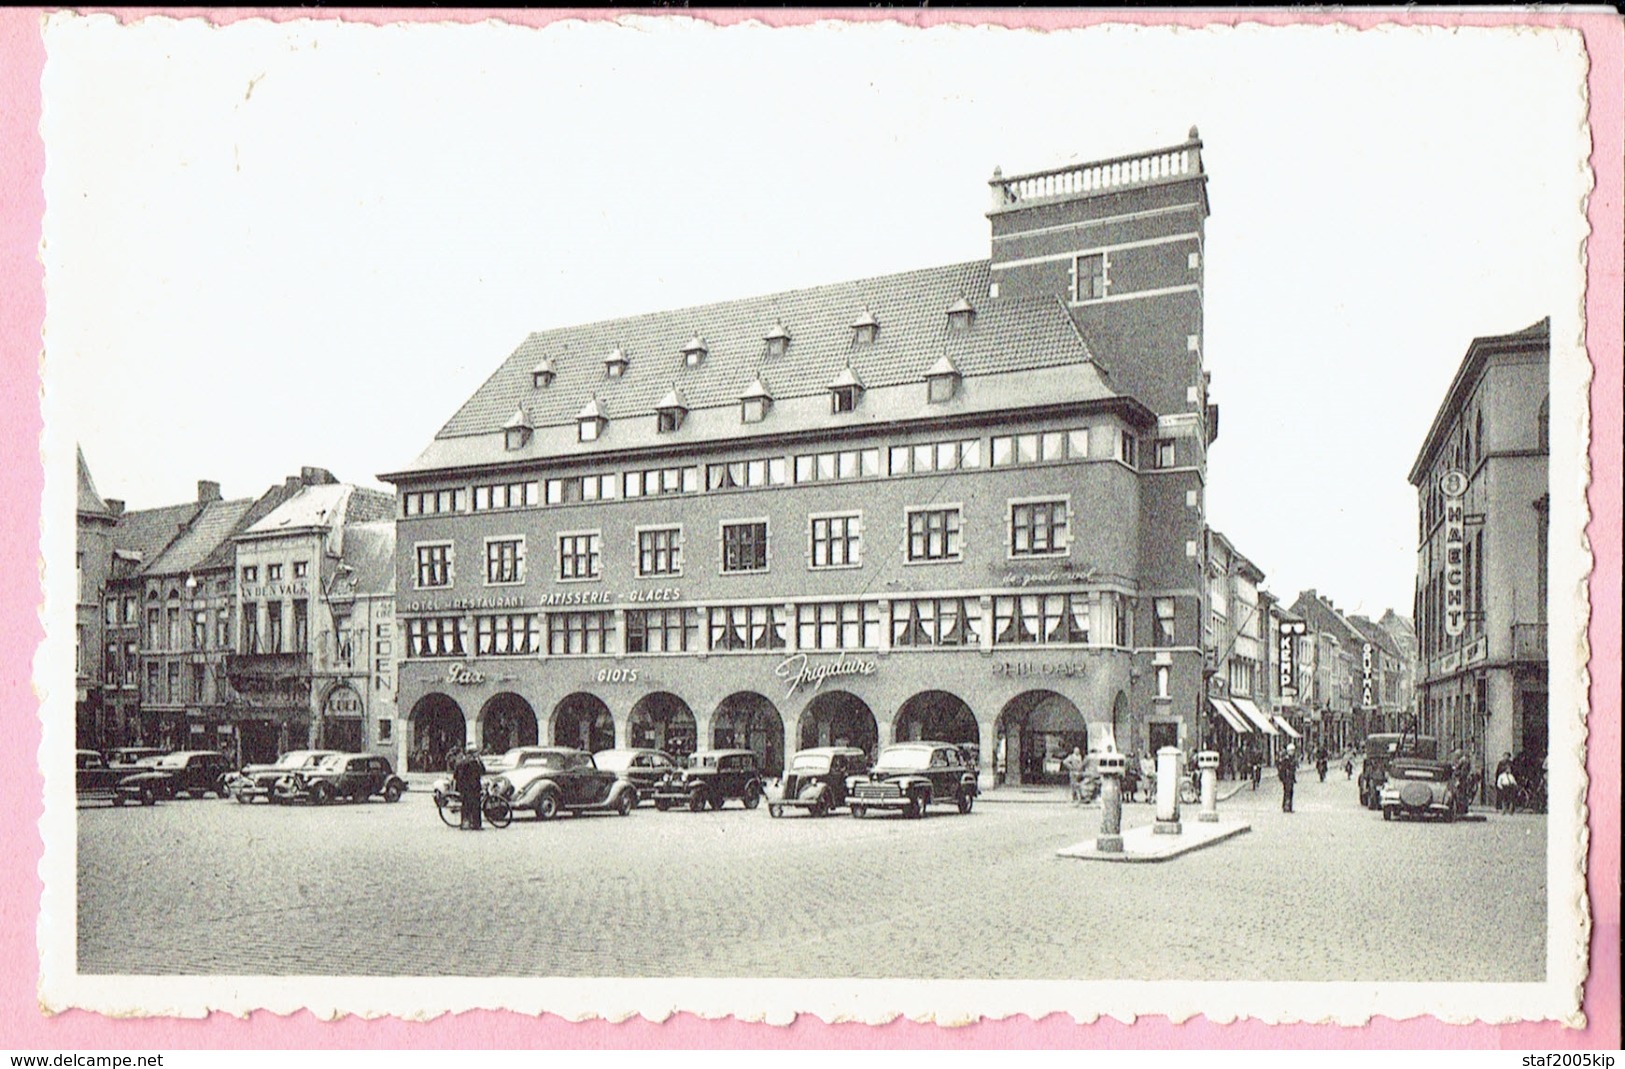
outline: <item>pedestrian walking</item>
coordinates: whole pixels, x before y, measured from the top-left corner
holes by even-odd
[[[1497,799],[1497,811],[1502,814],[1510,814],[1513,808],[1517,783],[1512,767],[1512,754],[1505,751],[1495,770],[1495,783]]]
[[[1463,815],[1467,813],[1470,800],[1471,784],[1471,759],[1464,751],[1458,750],[1453,765],[1453,774],[1456,780],[1456,803],[1457,815]]]
[[[1071,753],[1062,762],[1062,766],[1068,775],[1070,799],[1074,805],[1082,804],[1083,800],[1081,782],[1084,765],[1084,761],[1079,748],[1075,747]]]
[[[1345,772],[1346,780],[1352,780],[1354,768],[1354,764],[1351,756],[1347,756],[1342,767]]]
[[[1256,793],[1261,783],[1263,762],[1261,754],[1256,750],[1250,752],[1249,758],[1250,768],[1250,776],[1252,783],[1252,790]]]
[[[1329,757],[1328,752],[1324,746],[1317,750],[1314,763],[1320,782],[1324,783],[1326,778],[1329,766]]]
[[[1282,788],[1282,812],[1289,813],[1294,812],[1293,805],[1297,767],[1297,760],[1294,746],[1288,745],[1277,762],[1276,769]]]
[[[453,765],[452,772],[455,789],[460,796],[463,828],[471,830],[482,830],[482,778],[487,771],[480,757],[478,746],[474,743],[469,743],[463,756],[451,758]]]

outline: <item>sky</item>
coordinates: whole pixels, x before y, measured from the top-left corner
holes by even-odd
[[[1586,150],[1578,40],[1557,32],[1256,27],[1202,32],[1105,26],[1061,32],[879,24],[719,28],[681,17],[527,27],[244,22],[222,28],[162,18],[133,24],[62,13],[46,26],[46,417],[70,424],[102,493],[138,509],[190,500],[201,478],[245,498],[311,464],[365,485],[409,462],[530,331],[988,256],[988,178],[1177,144],[1199,126],[1212,211],[1205,242],[1205,357],[1222,423],[1209,463],[1208,520],[1266,572],[1266,586],[1287,600],[1314,586],[1350,612],[1410,611],[1415,562],[1415,496],[1406,474],[1472,337],[1514,331],[1552,315],[1555,338],[1577,337]]]

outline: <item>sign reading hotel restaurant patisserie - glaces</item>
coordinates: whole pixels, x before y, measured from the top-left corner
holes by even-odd
[[[1467,485],[1467,477],[1460,470],[1452,469],[1441,475],[1439,487],[1444,499],[1444,603],[1443,618],[1446,634],[1454,638],[1463,634],[1465,621],[1464,578],[1465,519],[1463,499]]]

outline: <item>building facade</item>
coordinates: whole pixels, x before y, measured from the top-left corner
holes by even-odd
[[[993,176],[992,255],[979,261],[530,335],[408,468],[383,477],[397,485],[396,608],[403,640],[398,685],[409,753],[425,759],[470,739],[492,747],[545,740],[588,748],[750,746],[773,773],[797,747],[931,738],[975,744],[986,776],[1016,783],[1054,778],[1072,747],[1194,745],[1202,728],[1206,454],[1218,425],[1202,368],[1201,253],[1207,206],[1199,139],[1166,150],[1012,178]]]
[[[393,515],[392,496],[339,482],[323,469],[305,468],[294,491],[267,514],[234,536],[236,643],[224,663],[235,698],[230,711],[245,762],[268,761],[286,750],[310,747],[356,752],[373,750],[399,758],[392,703],[381,703],[370,658],[379,642],[392,649],[393,633],[389,610],[377,606],[388,599],[388,583],[377,579],[376,558],[393,559],[393,544],[386,539],[380,548],[377,521]],[[346,547],[354,527],[372,525],[355,537],[358,544],[346,560]]]
[[[103,599],[112,573],[113,535],[118,516],[97,492],[82,450],[76,455],[77,471],[75,611],[76,743],[79,748],[100,748],[111,733],[112,707],[108,690],[117,688],[117,679],[109,679],[109,665],[118,663],[110,642],[108,623],[103,614]]]
[[[1273,598],[1261,589],[1264,573],[1219,531],[1207,531],[1208,623],[1204,643],[1212,651],[1208,671],[1208,705],[1210,733],[1201,742],[1221,754],[1221,774],[1244,767],[1247,759],[1269,760],[1287,731],[1271,711],[1268,686],[1267,613]]]
[[[1503,753],[1522,754],[1534,765],[1545,756],[1548,742],[1546,632],[1549,478],[1549,319],[1513,334],[1477,338],[1471,343],[1426,436],[1408,479],[1418,492],[1418,563],[1415,609],[1419,672],[1418,704],[1424,730],[1441,737],[1441,743],[1468,750],[1477,766],[1493,768]]]

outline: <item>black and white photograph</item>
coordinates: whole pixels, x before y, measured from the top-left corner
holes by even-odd
[[[47,575],[41,1004],[111,1013],[311,1012],[419,1016],[483,1007],[609,1018],[688,1011],[752,1019],[945,1020],[1048,1014],[1324,1020],[1575,1021],[1587,962],[1584,863],[1587,381],[1584,313],[1589,141],[1580,35],[1546,29],[929,25],[654,16],[454,24],[115,17],[58,12],[44,24],[46,557],[77,564]]]

